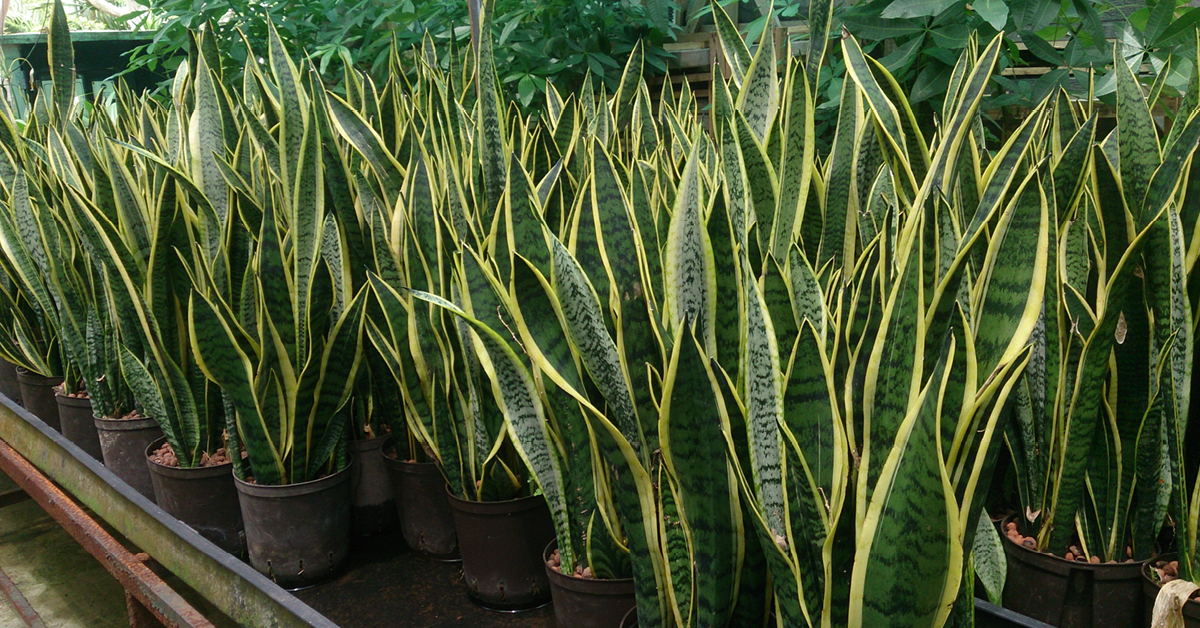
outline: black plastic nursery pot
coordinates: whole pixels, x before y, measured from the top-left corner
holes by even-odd
[[[1096,564],[1069,560],[1021,546],[1004,536],[1003,544],[1007,557],[1007,576],[1003,596],[1004,608],[1059,628],[1141,628],[1144,615],[1141,570],[1146,561],[1123,563],[1104,563]]]
[[[16,369],[16,365],[0,358],[0,393],[19,404],[21,403],[21,391]]]
[[[55,388],[63,382],[63,377],[45,377],[18,366],[16,369],[22,403],[26,410],[54,429],[61,432],[61,426]]]
[[[103,462],[113,473],[127,484],[152,501],[156,499],[150,473],[145,461],[145,451],[150,443],[164,436],[157,422],[150,418],[112,419],[92,417],[98,433]]]
[[[167,440],[160,437],[148,445],[144,451],[156,502],[167,513],[183,522],[222,549],[240,557],[244,552],[244,537],[241,510],[232,472],[232,463],[200,468],[189,468],[165,466],[154,461],[151,457]]]
[[[619,625],[620,628],[637,628],[638,623],[636,607],[627,612]]]
[[[350,466],[341,471],[319,479],[291,485],[258,485],[235,479],[245,531],[246,546],[251,565],[281,586],[294,589],[319,584],[333,577],[347,557],[350,537],[352,492]]]
[[[1141,572],[1142,576],[1142,585],[1144,597],[1144,626],[1151,626],[1152,616],[1158,594],[1162,586],[1152,572],[1152,564],[1158,560],[1171,561],[1175,559],[1175,553],[1162,554],[1154,560],[1143,563]],[[1182,612],[1185,628],[1200,628],[1200,603],[1194,600],[1190,600],[1183,605]]]
[[[87,397],[73,397],[56,394],[56,399],[62,434],[69,440],[97,460],[102,460],[103,455],[90,401]]]
[[[543,560],[551,589],[556,622],[558,626],[569,626],[573,628],[612,628],[619,625],[636,605],[633,578],[608,579],[582,578],[564,574],[550,567],[549,558],[557,547],[557,541],[552,541],[543,552]]]
[[[383,460],[395,492],[395,504],[399,517],[403,536],[408,546],[434,560],[445,561],[460,561],[454,515],[447,496],[446,483],[435,463],[419,463],[400,460],[384,456]]]
[[[541,607],[550,601],[551,592],[541,551],[556,536],[546,502],[541,495],[498,502],[481,502],[467,501],[450,494],[449,499],[454,516],[468,596],[475,604],[485,609],[504,612],[514,612]]]
[[[387,437],[381,436],[373,438],[353,441],[354,454],[351,469],[353,493],[353,529],[356,534],[364,536],[375,534],[394,526],[399,520],[394,498],[393,489],[384,460],[382,449]]]

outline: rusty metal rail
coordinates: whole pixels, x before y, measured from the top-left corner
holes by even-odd
[[[162,623],[172,627],[205,628],[213,625],[81,509],[80,503],[241,626],[272,628],[338,628],[335,624],[239,560],[223,551],[137,493],[100,464],[54,430],[0,394],[0,469],[11,477],[123,584],[130,604],[136,602]]]
[[[69,497],[5,442],[0,441],[0,469],[12,478],[66,531],[104,566],[124,588],[165,625],[171,628],[212,628],[213,625],[147,567],[144,563],[117,541]],[[10,596],[20,610],[22,605]]]
[[[21,618],[28,628],[45,628],[45,624],[38,614],[4,571],[0,569],[0,592]]]

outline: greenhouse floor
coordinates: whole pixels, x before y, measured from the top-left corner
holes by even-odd
[[[63,529],[34,501],[13,499],[0,506],[0,581],[6,577],[48,628],[116,628],[128,626],[124,590],[108,571]],[[27,625],[6,597],[0,594],[0,626],[9,627]],[[16,484],[0,472],[0,494],[14,489]]]
[[[512,614],[490,612],[477,607],[468,600],[462,580],[461,564],[434,562],[408,549],[397,528],[374,536],[355,539],[351,552],[350,564],[342,575],[332,582],[296,592],[296,596],[326,617],[345,628],[445,628],[458,627],[499,628],[554,628],[555,622],[552,607],[548,606],[528,612]]]

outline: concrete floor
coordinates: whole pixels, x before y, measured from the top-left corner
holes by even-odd
[[[0,507],[0,567],[12,581],[49,628],[115,628],[128,626],[123,589],[104,567],[91,556],[31,499]],[[25,623],[4,597],[0,595],[0,628],[23,627]],[[0,473],[0,493],[15,488],[15,484],[6,476]]]

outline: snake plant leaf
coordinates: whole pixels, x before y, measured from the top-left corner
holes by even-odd
[[[639,40],[630,53],[613,99],[617,129],[623,129],[631,123],[637,93],[642,80],[644,53],[643,43]]]
[[[437,274],[438,239],[438,227],[431,180],[425,156],[418,152],[408,170],[409,187],[407,194],[409,203],[407,221],[411,226],[412,232],[415,237],[410,243],[423,257],[433,273]],[[432,285],[440,289],[440,281],[436,279]]]
[[[734,116],[738,142],[745,170],[745,182],[754,211],[752,216],[747,216],[747,229],[750,225],[749,219],[752,217],[757,225],[758,240],[757,244],[759,249],[764,252],[771,251],[771,237],[775,232],[774,223],[779,193],[779,184],[772,166],[760,142],[755,138],[743,116],[739,114]]]
[[[631,303],[638,299],[642,277],[640,269],[637,233],[630,221],[631,209],[611,160],[600,142],[593,141],[592,146],[592,175],[591,198],[595,223],[592,227],[599,237],[599,253],[606,272],[610,277],[608,303]]]
[[[199,443],[199,425],[195,424],[195,434],[184,434],[176,433],[174,423],[164,420],[168,414],[161,392],[149,372],[138,358],[133,355],[125,346],[121,344],[119,359],[122,372],[131,387],[138,402],[146,416],[157,419],[168,441],[174,443]],[[181,454],[180,458],[192,459],[191,455]],[[183,451],[191,453],[189,449]]]
[[[1030,114],[1000,150],[987,169],[983,176],[986,182],[983,194],[969,224],[964,231],[963,242],[971,241],[975,235],[1005,201],[1010,187],[1021,171],[1018,166],[1026,158],[1035,138],[1040,134],[1044,118],[1044,108]]]
[[[296,178],[292,194],[284,196],[292,201],[287,213],[292,259],[295,296],[292,300],[296,330],[296,354],[302,362],[308,358],[311,339],[309,308],[316,304],[313,298],[313,284],[319,260],[319,250],[325,213],[325,189],[320,153],[320,139],[315,115],[306,116],[303,138],[296,165]]]
[[[43,246],[39,225],[29,198],[27,180],[24,173],[17,173],[10,197],[10,212],[0,212],[0,245],[13,265],[13,269],[21,279],[23,286],[31,292],[29,296],[36,305],[42,317],[51,318],[56,309],[42,277],[49,275],[49,259]]]
[[[854,252],[854,230],[857,221],[849,219],[858,214],[856,198],[852,193],[855,163],[859,150],[860,130],[863,124],[862,106],[858,91],[853,81],[843,81],[838,121],[825,182],[824,224],[816,262],[819,267],[834,259],[837,267],[850,263]]]
[[[277,337],[278,346],[285,352],[287,362],[291,364],[299,364],[295,339],[298,334],[293,303],[293,285],[292,274],[285,264],[284,250],[279,234],[279,229],[272,204],[268,203],[265,209],[259,239],[258,253],[255,262],[258,277],[269,279],[259,282],[262,288],[260,294],[261,304],[270,321],[270,333]]]
[[[552,513],[557,534],[563,571],[569,573],[574,570],[575,551],[572,544],[560,462],[555,444],[549,431],[542,404],[532,378],[520,359],[499,334],[448,301],[428,293],[413,291],[413,296],[445,309],[469,322],[484,351],[479,355],[492,383],[493,391],[512,435],[514,444],[525,462],[534,472]]]
[[[225,157],[225,137],[224,124],[212,75],[204,57],[200,55],[197,73],[193,80],[195,88],[195,105],[189,121],[189,145],[192,178],[211,203],[221,224],[227,220],[229,212],[229,193],[217,162]]]
[[[712,244],[704,225],[705,203],[704,185],[701,179],[698,144],[688,157],[671,217],[664,258],[666,293],[666,308],[670,328],[694,323],[710,354],[715,352],[715,338],[714,333],[716,280],[714,267]]]
[[[281,444],[275,440],[280,428],[280,414],[261,412],[254,385],[254,366],[239,345],[232,332],[215,306],[201,294],[193,293],[188,302],[188,317],[191,347],[198,365],[207,377],[218,384],[236,408],[239,428],[249,457],[250,468],[257,483],[265,485],[286,483],[287,475],[280,449]]]
[[[478,63],[476,70],[476,84],[478,115],[476,123],[477,144],[483,169],[483,182],[485,194],[485,205],[481,215],[485,224],[489,223],[501,199],[507,177],[506,169],[507,163],[505,143],[505,119],[502,113],[501,97],[497,80],[493,48],[492,24],[496,0],[484,0],[481,21],[480,39],[477,51]]]
[[[1117,76],[1117,101],[1119,165],[1120,181],[1126,204],[1134,214],[1135,222],[1139,228],[1147,224],[1147,220],[1156,214],[1145,214],[1141,211],[1143,199],[1154,172],[1162,162],[1161,150],[1154,121],[1142,90],[1124,56],[1114,49],[1114,71]]]
[[[579,348],[580,359],[595,384],[608,403],[613,422],[634,451],[645,461],[644,437],[635,404],[617,347],[604,325],[599,299],[579,264],[557,239],[552,239],[554,268],[553,283],[560,304],[568,333],[575,346]]]
[[[327,93],[326,100],[332,121],[344,139],[352,145],[371,165],[373,171],[382,184],[389,203],[394,203],[399,196],[403,183],[402,168],[395,158],[386,148],[383,140],[373,128],[348,104],[335,94]]]
[[[806,74],[809,85],[819,85],[820,73],[825,58],[831,27],[833,20],[833,0],[820,0],[809,5],[809,24],[810,34],[809,49],[806,61]]]
[[[297,395],[311,390],[315,391],[315,399],[306,403],[296,403],[297,413],[306,407],[311,408],[308,414],[296,416],[296,427],[303,435],[304,450],[297,445],[295,451],[296,458],[306,463],[306,480],[319,478],[323,469],[329,466],[334,450],[342,436],[346,422],[338,413],[349,399],[362,358],[361,342],[363,314],[365,299],[361,290],[348,304],[329,332],[319,359],[315,353],[299,377]],[[314,380],[315,386],[309,387],[308,382]],[[333,471],[339,470],[335,464]]]
[[[714,82],[713,113],[713,124],[719,138],[718,146],[722,160],[721,174],[724,182],[722,188],[736,241],[742,250],[746,250],[746,240],[749,224],[750,199],[747,187],[746,173],[742,155],[739,146],[733,111],[727,86],[724,81]]]
[[[1166,369],[1170,367],[1168,356],[1172,345],[1168,343],[1157,358],[1157,370],[1151,374],[1153,390],[1137,430],[1133,445],[1132,464],[1125,464],[1125,476],[1139,480],[1130,490],[1121,491],[1119,509],[1127,513],[1131,520],[1131,550],[1140,561],[1154,556],[1158,533],[1162,528],[1171,498],[1171,486],[1174,481],[1171,473],[1170,450],[1166,420],[1175,414],[1165,412],[1164,404],[1174,394],[1170,380],[1165,379]]]
[[[542,377],[540,384],[546,392],[546,399],[562,442],[565,490],[572,519],[572,537],[578,548],[587,548],[587,552],[578,556],[598,578],[622,577],[618,564],[620,550],[612,547],[614,543],[603,522],[596,522],[597,509],[596,484],[601,482],[593,472],[592,440],[586,420],[578,403],[550,378]],[[523,346],[529,348],[538,370],[544,370],[540,363],[543,359],[576,390],[583,390],[584,386],[569,343],[550,297],[552,290],[547,279],[526,260],[518,256],[514,264],[513,291],[517,327],[524,338]]]
[[[822,286],[806,257],[802,254],[798,246],[794,245],[787,259],[790,283],[793,314],[798,326],[807,320],[813,327],[818,336],[822,339],[826,338],[827,314]]]
[[[737,87],[741,88],[751,67],[752,58],[744,40],[733,21],[720,3],[716,0],[711,0],[712,13],[725,63],[728,68]]]
[[[860,516],[865,516],[870,495],[879,479],[895,438],[920,392],[924,346],[924,327],[922,267],[922,243],[917,239],[910,246],[903,264],[898,270],[898,279],[890,295],[870,353],[863,393],[863,436],[859,479],[857,492]]]
[[[811,323],[806,320],[801,325],[795,346],[789,353],[787,377],[784,390],[784,423],[795,440],[816,485],[829,502],[836,502],[839,476],[845,463],[844,441],[840,428],[832,368],[822,340]],[[795,490],[808,490],[804,485]]]
[[[771,37],[772,29],[764,29],[760,38],[758,49],[746,73],[745,78],[737,97],[736,108],[745,118],[751,131],[759,142],[766,143],[767,133],[778,112],[780,97],[775,46]]]
[[[1039,547],[1058,551],[1067,547],[1075,533],[1075,518],[1083,499],[1085,478],[1096,432],[1096,419],[1103,403],[1103,391],[1116,329],[1121,316],[1118,304],[1131,284],[1141,249],[1149,231],[1145,229],[1130,243],[1107,282],[1106,301],[1098,316],[1095,326],[1084,342],[1067,404],[1067,412],[1057,467],[1047,520],[1039,534]]]
[[[131,173],[123,161],[118,158],[115,145],[107,143],[104,152],[113,189],[115,203],[119,217],[122,233],[128,234],[130,247],[136,254],[136,260],[141,261],[149,257],[151,247],[148,223],[150,216],[145,200]]]
[[[995,525],[990,518],[986,510],[983,510],[978,520],[974,543],[972,549],[974,572],[983,584],[989,601],[998,606],[1001,602],[1001,594],[1004,588],[1007,575],[1007,565],[1001,538]]]
[[[1187,288],[1186,258],[1181,217],[1175,207],[1169,206],[1164,216],[1152,226],[1151,241],[1146,255],[1147,299],[1155,314],[1154,343],[1164,355],[1159,358],[1158,396],[1161,407],[1161,424],[1167,449],[1164,455],[1152,450],[1147,452],[1151,461],[1161,456],[1165,463],[1163,475],[1170,478],[1183,478],[1182,466],[1187,410],[1191,402],[1190,385],[1194,356],[1193,327],[1187,323],[1194,320]],[[1178,508],[1188,503],[1186,481],[1175,480],[1165,485],[1176,495],[1171,498]],[[1151,532],[1148,528],[1144,537],[1149,543],[1135,548],[1135,552],[1152,546]],[[1153,522],[1161,522],[1161,514],[1156,511],[1147,516]],[[1139,498],[1139,502],[1157,502],[1148,496]],[[1155,436],[1151,431],[1149,440],[1152,444]],[[1143,477],[1139,469],[1138,478]]]
[[[913,191],[918,188],[917,178],[906,158],[909,153],[899,113],[876,80],[857,40],[844,34],[842,41],[843,56],[846,60],[847,72],[857,85],[865,101],[870,107],[880,126],[884,140],[899,159],[900,173],[904,186]]]
[[[48,39],[47,55],[52,83],[52,96],[55,119],[59,129],[65,128],[69,118],[76,87],[75,61],[73,45],[66,14],[61,0],[55,0],[52,9]]]
[[[663,379],[659,432],[665,464],[674,479],[675,497],[690,534],[693,581],[692,587],[695,603],[694,625],[723,626],[729,618],[734,602],[734,579],[740,535],[740,509],[737,497],[738,487],[728,463],[720,464],[726,459],[722,434],[728,421],[721,398],[717,393],[715,377],[701,348],[683,325],[676,332],[671,360]]]
[[[735,382],[738,376],[741,342],[741,308],[731,304],[738,304],[742,291],[739,283],[738,254],[731,227],[731,220],[724,204],[717,200],[708,221],[708,232],[713,250],[714,273],[717,281],[715,297],[718,303],[728,303],[731,307],[717,307],[714,332],[717,353],[709,357],[718,362]]]
[[[772,245],[770,249],[777,259],[784,259],[795,237],[795,228],[808,212],[818,213],[820,208],[808,205],[815,147],[814,105],[811,90],[811,83],[797,65],[792,73],[782,132],[784,137],[783,155],[779,170],[778,206],[771,226]],[[740,241],[744,245],[744,236]]]
[[[783,419],[783,386],[776,333],[762,292],[747,264],[743,271],[743,287],[746,292],[745,355],[743,365],[747,420],[749,427],[749,449],[756,507],[761,513],[769,535],[777,541],[783,539],[786,546],[785,512],[786,504],[782,478],[783,468],[783,444],[779,426]]]
[[[291,193],[300,182],[300,168],[301,152],[308,120],[309,108],[306,95],[302,91],[300,74],[282,42],[277,31],[273,25],[269,25],[268,39],[269,63],[275,84],[278,89],[280,106],[280,148],[284,190],[284,203],[290,205],[292,201]]]
[[[1096,256],[1097,269],[1111,277],[1113,260],[1119,260],[1140,228],[1122,193],[1119,164],[1117,162],[1116,143],[1105,140],[1111,149],[1101,147],[1094,149],[1095,198],[1091,199],[1095,204],[1094,218],[1098,224],[1093,225],[1094,234],[1099,237],[1104,254]],[[1110,140],[1118,135],[1115,129],[1109,136]]]
[[[693,544],[687,522],[682,515],[675,483],[670,476],[666,467],[660,467],[658,483],[661,488],[658,492],[658,505],[661,546],[660,552],[664,555],[665,574],[670,586],[666,592],[674,619],[674,625],[693,625],[693,619],[696,613],[696,601],[694,593],[694,579],[696,575],[692,559]]]
[[[799,331],[799,325],[793,314],[795,306],[792,302],[790,285],[780,265],[771,255],[764,262],[765,270],[761,277],[761,293],[776,336],[780,365],[787,364]]]
[[[881,449],[886,455],[864,516],[852,573],[849,624],[853,626],[874,626],[896,622],[908,626],[939,626],[944,622],[957,589],[962,570],[963,550],[958,541],[957,505],[941,454],[939,404],[946,380],[948,358],[954,354],[954,341],[948,337],[929,382],[909,407],[895,434],[894,445]]]
[[[1004,38],[998,34],[981,53],[970,74],[963,85],[951,118],[946,121],[945,129],[938,134],[942,136],[929,169],[933,174],[932,187],[925,188],[929,194],[935,191],[944,193],[950,189],[951,181],[962,145],[971,130],[971,124],[994,70]]]
[[[975,347],[979,371],[985,379],[1000,366],[1011,362],[1026,344],[1042,309],[1048,270],[1050,227],[1050,211],[1042,181],[1036,173],[1027,178],[1023,187],[1016,192],[1017,197],[1001,218],[990,243],[988,260],[984,266],[990,269],[985,293],[975,308]]]
[[[1143,213],[1157,214],[1176,192],[1181,183],[1186,164],[1195,152],[1197,145],[1200,140],[1200,115],[1193,113],[1182,126],[1174,142],[1168,144],[1163,157],[1163,162],[1154,172],[1148,186],[1142,208]],[[1179,124],[1178,119],[1172,128],[1173,132]]]
[[[593,215],[604,272],[610,277],[608,300],[626,371],[646,442],[653,449],[657,448],[657,421],[652,419],[657,412],[655,399],[651,391],[646,365],[652,365],[657,369],[664,361],[658,329],[652,314],[654,295],[650,292],[642,271],[647,255],[639,232],[640,226],[634,216],[618,175],[602,146],[596,143],[593,148],[592,200],[595,210]]]
[[[1057,222],[1061,225],[1069,216],[1069,211],[1075,204],[1084,187],[1084,177],[1092,152],[1091,148],[1095,140],[1096,117],[1092,116],[1076,131],[1054,166],[1053,175],[1053,186],[1057,207]]]

